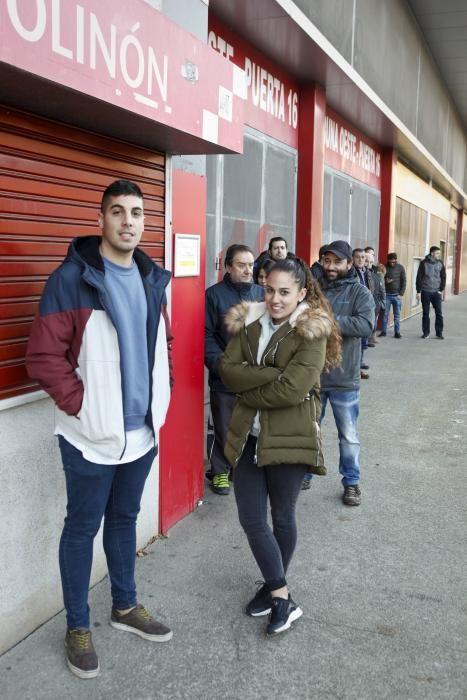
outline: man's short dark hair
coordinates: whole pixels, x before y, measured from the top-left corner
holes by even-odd
[[[123,195],[126,196],[135,196],[144,200],[143,194],[138,185],[128,180],[123,179],[117,180],[110,184],[105,190],[102,196],[101,205],[101,212],[103,212],[108,201],[111,197],[115,197]]]
[[[397,260],[397,253],[393,252],[388,254],[388,260]]]
[[[435,245],[433,246],[431,246],[429,251],[431,255],[433,252],[440,251],[440,247],[439,247]]]
[[[364,250],[364,252],[367,252],[372,251],[374,254],[375,250],[372,246],[366,246]]]
[[[272,245],[277,242],[282,241],[285,243],[286,249],[288,249],[288,245],[286,239],[282,237],[278,236],[280,237],[272,237],[269,242],[269,245],[268,250],[271,251],[272,249]]]
[[[354,248],[352,252],[352,256],[353,256],[357,253],[364,253],[365,251],[361,248]]]
[[[234,258],[237,253],[250,253],[254,256],[252,250],[248,246],[241,244],[233,244],[227,248],[225,255],[224,263],[224,267],[231,266],[233,262]]]

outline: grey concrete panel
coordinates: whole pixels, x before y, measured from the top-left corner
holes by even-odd
[[[421,54],[420,77],[420,87],[417,130],[416,134],[419,139],[438,161],[446,169],[447,136],[448,132],[449,102],[449,95],[439,79],[439,74],[431,56],[424,52]]]
[[[418,72],[420,40],[415,21],[407,11],[406,5],[399,0],[358,0],[356,7],[355,43],[354,54],[354,67],[398,117],[402,120],[414,134],[416,130]]]
[[[466,147],[466,141],[465,132],[458,116],[455,112],[451,111],[449,117],[449,128],[447,141],[446,164],[446,169],[451,175],[456,182],[462,183],[465,171],[467,167],[465,151]]]
[[[352,38],[353,16],[353,3],[348,0],[297,0],[295,4],[301,9],[324,35],[335,47],[350,64],[352,61]]]
[[[466,648],[467,640],[465,582],[467,576],[466,545],[467,471],[465,467],[465,445],[467,441],[467,326],[467,297],[466,293],[445,304],[446,340],[421,340],[421,315],[402,322],[402,341],[389,336],[366,353],[372,378],[362,385],[359,430],[362,443],[362,505],[358,508],[343,507],[337,467],[337,435],[331,414],[322,423],[328,476],[314,479],[310,491],[300,493],[297,509],[299,541],[288,575],[291,592],[305,613],[290,631],[270,640],[264,636],[265,618],[248,619],[242,608],[253,594],[258,571],[238,521],[233,495],[219,498],[207,490],[203,504],[147,550],[148,556],[137,560],[137,581],[141,601],[175,632],[168,644],[154,644],[109,627],[110,593],[107,579],[92,589],[90,596],[94,639],[101,664],[100,677],[82,682],[69,673],[63,656],[64,614],[57,616],[0,659],[0,697],[4,700],[112,700],[444,700],[465,700],[467,684]]]
[[[169,18],[202,41],[207,42],[208,18],[208,5],[202,0],[156,0],[156,4],[162,4],[162,12]]]

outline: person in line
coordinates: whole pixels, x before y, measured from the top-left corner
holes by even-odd
[[[376,329],[379,316],[384,312],[386,305],[386,296],[384,282],[384,274],[385,270],[384,266],[380,266],[376,261],[375,251],[372,246],[366,246],[364,250],[365,252],[365,264],[367,269],[368,275],[372,277],[373,283],[373,296],[375,303],[375,324],[372,332],[368,340],[368,347],[375,347],[378,342],[376,335]]]
[[[430,303],[433,307],[435,312],[435,331],[437,339],[444,339],[443,331],[444,329],[444,323],[442,311],[442,304],[443,294],[446,284],[446,272],[445,267],[441,259],[441,252],[439,247],[434,245],[430,247],[429,253],[421,262],[417,271],[416,282],[417,301],[421,298],[423,314],[422,315],[422,338],[427,339],[430,334]]]
[[[110,623],[115,629],[130,632],[152,642],[166,642],[172,638],[172,630],[153,618],[138,600],[135,581],[136,522],[144,485],[156,455],[159,429],[163,425],[170,398],[170,347],[172,339],[166,309],[165,291],[171,274],[160,268],[138,246],[144,230],[144,210],[143,195],[138,185],[125,179],[114,182],[104,191],[98,220],[102,235],[75,238],[70,244],[66,258],[48,280],[31,330],[26,359],[29,376],[37,381],[56,403],[56,428],[66,481],[67,513],[59,547],[59,563],[67,621],[65,652],[69,669],[77,678],[88,679],[99,675],[99,665],[91,634],[88,595],[93,553],[93,542],[104,517],[103,540],[111,585],[112,605]]]
[[[228,495],[230,491],[229,473],[230,466],[224,455],[224,446],[231,415],[236,397],[225,385],[219,375],[219,360],[226,347],[230,337],[223,318],[230,307],[244,301],[263,301],[265,292],[262,287],[253,283],[253,273],[254,257],[250,248],[242,244],[233,244],[226,251],[224,265],[226,271],[222,281],[208,288],[205,293],[205,328],[204,361],[209,371],[210,403],[211,416],[214,432],[211,448],[208,452],[210,460],[210,469],[206,474],[213,492],[218,495]]]
[[[319,395],[321,372],[339,366],[341,358],[341,340],[331,311],[303,260],[278,260],[268,274],[264,303],[242,304],[230,310],[226,318],[227,327],[233,337],[220,361],[220,374],[225,384],[238,395],[232,416],[225,448],[226,456],[233,468],[233,481],[240,522],[247,536],[250,547],[264,579],[264,583],[246,607],[246,613],[252,617],[270,616],[266,631],[271,635],[284,632],[303,612],[290,596],[286,575],[296,546],[297,534],[295,507],[303,477],[309,471],[319,475],[325,473],[320,437],[319,420],[321,406]],[[267,521],[267,500],[271,506],[272,530]]]
[[[255,261],[255,270],[260,269],[263,265],[263,261],[269,259],[269,258],[276,261],[286,259],[292,259],[296,256],[288,250],[288,242],[282,237],[276,236],[271,238],[268,245],[268,249],[262,252]]]
[[[397,253],[393,252],[388,255],[386,271],[385,277],[386,305],[382,322],[380,337],[386,337],[389,315],[391,308],[393,309],[394,327],[394,337],[401,340],[400,323],[400,317],[402,298],[406,289],[406,274],[404,266],[397,262]]]
[[[338,433],[339,447],[339,471],[342,477],[343,493],[342,499],[345,506],[358,506],[361,502],[361,491],[360,442],[357,430],[357,425],[359,413],[361,337],[369,335],[374,324],[374,299],[365,285],[360,284],[356,270],[352,264],[352,249],[346,241],[337,240],[325,247],[323,253],[323,264],[325,275],[321,282],[321,288],[334,313],[340,333],[343,339],[343,358],[342,365],[321,376],[321,392],[322,410],[320,422],[324,420],[327,403],[331,405]],[[310,486],[309,477],[304,479],[303,488],[307,490]]]
[[[352,253],[352,259],[353,265],[356,271],[359,282],[368,289],[374,298],[374,281],[373,277],[366,266],[366,258],[365,251],[361,248],[355,248]],[[364,359],[364,354],[368,347],[368,342],[369,336],[363,336],[361,339],[361,358],[360,362],[361,378],[366,379],[370,378],[368,371],[370,368]]]
[[[273,259],[268,256],[267,258],[264,258],[261,264],[261,267],[255,269],[253,274],[254,282],[264,288],[266,287],[267,274],[275,262]]]
[[[324,274],[323,267],[321,263],[322,257],[322,252],[325,246],[321,246],[319,250],[318,260],[314,262],[310,269],[311,269],[311,273],[314,279],[318,282],[320,281]]]

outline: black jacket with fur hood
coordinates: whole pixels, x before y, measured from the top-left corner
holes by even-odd
[[[287,321],[272,335],[258,364],[257,355],[262,326],[259,319],[266,313],[265,303],[244,303],[231,308],[226,316],[226,326],[233,336],[220,360],[220,374],[225,385],[239,396],[234,408],[224,452],[230,464],[235,467],[241,455],[256,414],[260,412],[260,433],[258,437],[257,463],[259,467],[272,464],[305,464],[312,473],[325,475],[319,424],[321,405],[319,396],[320,376],[324,366],[326,353],[326,340],[332,330],[332,319],[325,310],[312,310],[306,302],[302,302]]]

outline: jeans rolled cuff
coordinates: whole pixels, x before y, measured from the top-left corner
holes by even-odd
[[[270,592],[281,588],[286,586],[287,584],[285,577],[284,577],[277,579],[267,580],[265,581],[265,585]]]

